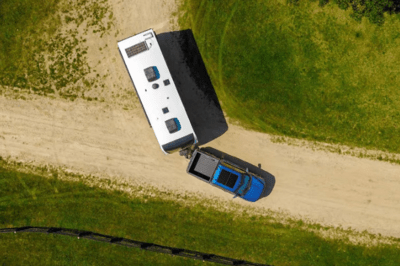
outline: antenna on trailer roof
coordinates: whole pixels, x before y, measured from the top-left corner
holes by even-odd
[[[145,40],[146,41],[149,39],[153,38],[154,37],[152,33],[153,32],[149,32],[145,34],[142,36],[146,37]],[[149,46],[148,47],[149,50],[152,46],[152,43],[151,42],[145,42],[148,43]],[[145,36],[149,35],[149,37],[147,37]]]

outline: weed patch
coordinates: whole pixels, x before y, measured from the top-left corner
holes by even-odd
[[[97,79],[87,77],[92,71],[86,60],[87,49],[86,40],[83,36],[89,31],[96,33],[101,38],[113,25],[112,14],[106,0],[98,1],[87,0],[71,1],[62,1],[54,0],[42,2],[32,1],[11,1],[5,0],[0,6],[0,59],[0,85],[12,88],[17,95],[19,91],[43,95],[55,95],[70,99],[74,99],[81,96],[97,84]]]

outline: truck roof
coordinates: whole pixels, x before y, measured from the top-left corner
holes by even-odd
[[[119,49],[144,110],[148,120],[163,151],[165,151],[162,146],[193,134],[194,138],[194,143],[197,143],[197,139],[173,80],[161,50],[154,31],[150,29],[141,33],[118,42]]]
[[[238,179],[240,182],[241,174],[241,173],[235,171],[223,165],[219,165],[215,172],[214,176],[218,176],[218,180],[214,178],[211,182],[215,184],[217,184],[227,190],[232,192],[236,190],[239,186],[239,184]]]

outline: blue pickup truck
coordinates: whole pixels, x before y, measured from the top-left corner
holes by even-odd
[[[199,149],[196,149],[193,153],[187,169],[187,173],[224,190],[231,193],[236,197],[240,197],[248,201],[255,202],[261,197],[266,185],[263,179],[250,172],[246,169],[244,169],[230,162],[218,158],[213,155]]]

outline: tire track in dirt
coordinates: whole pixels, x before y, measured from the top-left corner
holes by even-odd
[[[85,173],[110,177],[118,182],[144,183],[181,192],[198,193],[224,200],[232,200],[230,195],[191,177],[185,172],[188,161],[176,154],[167,156],[162,153],[141,109],[131,110],[124,110],[117,106],[110,106],[104,103],[79,101],[72,102],[42,98],[28,101],[17,100],[0,97],[0,137],[1,156],[36,164],[50,164]],[[273,143],[268,135],[245,130],[230,124],[228,132],[208,145],[254,164],[261,163],[264,168],[276,177],[276,185],[270,196],[254,204],[238,199],[233,200],[245,206],[252,206],[285,212],[324,224],[347,227],[400,237],[400,183],[399,178],[400,166],[378,161],[374,161],[335,154],[282,144]]]

